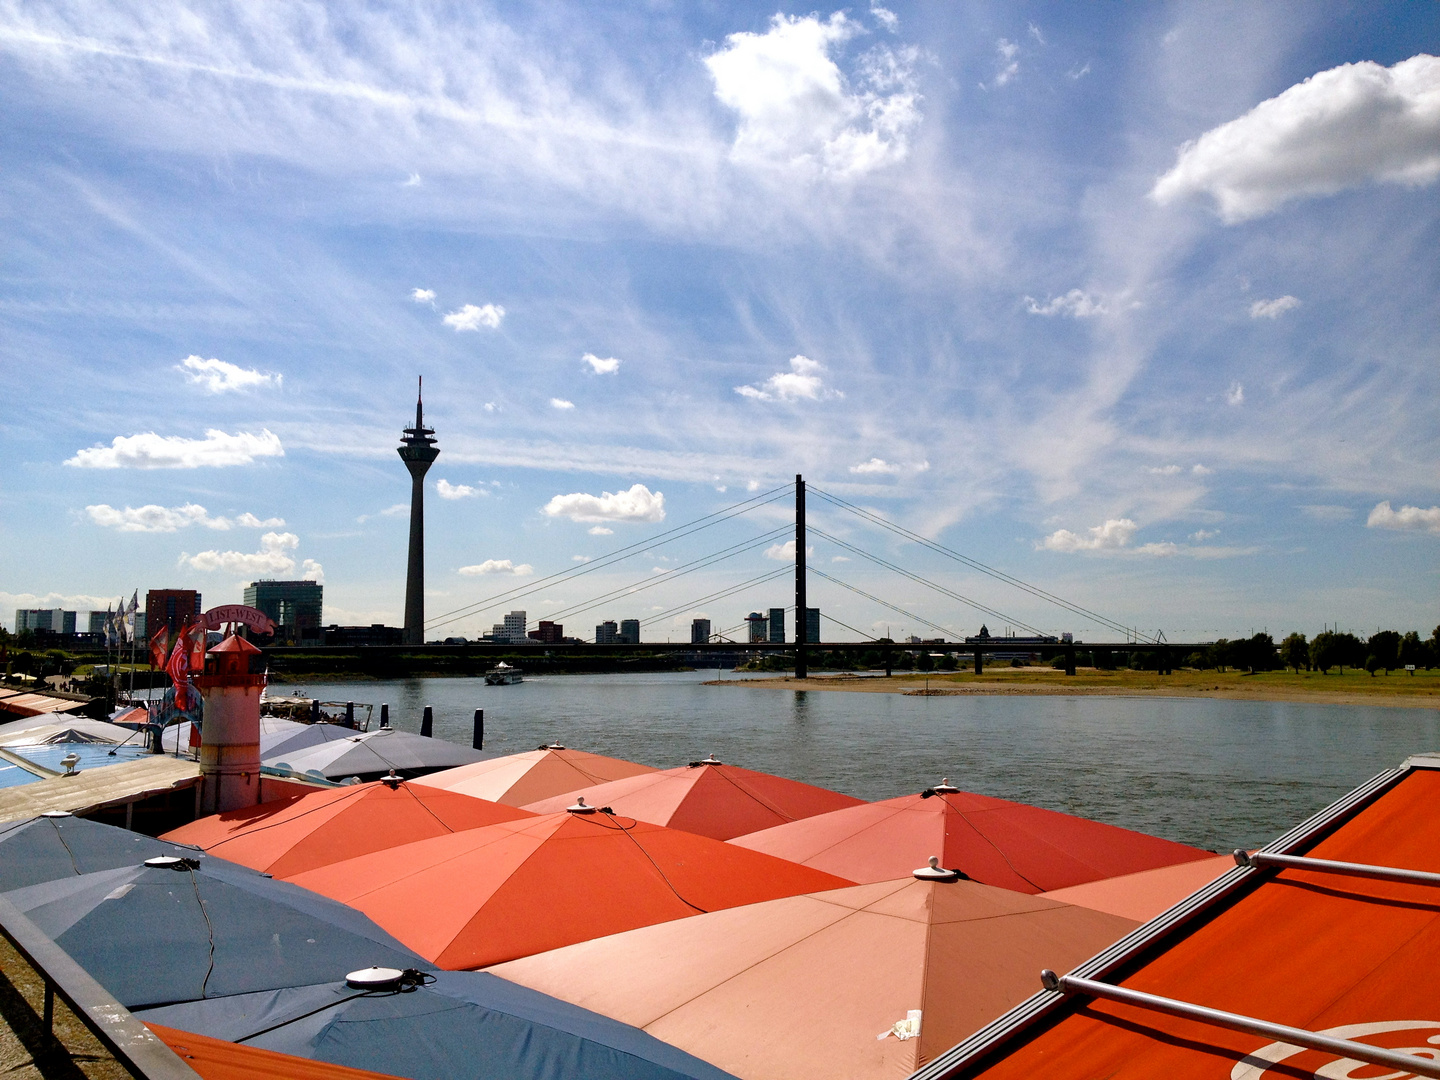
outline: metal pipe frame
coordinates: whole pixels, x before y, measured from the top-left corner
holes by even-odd
[[[8,900],[0,896],[0,931],[45,982],[44,1019],[47,1032],[53,1036],[54,996],[58,995],[105,1047],[138,1080],[198,1080],[198,1074],[106,990],[98,982]]]
[[[1067,995],[1083,995],[1110,1000],[1199,1022],[1266,1038],[1304,1048],[1322,1051],[1374,1065],[1400,1069],[1413,1074],[1440,1080],[1440,1062],[1430,1059],[1319,1033],[1134,990],[1095,980],[1068,975],[1060,976],[1046,969],[1041,976],[1044,988]]]
[[[1238,866],[1261,869],[1273,867],[1335,874],[1431,886],[1440,885],[1440,873],[1436,873],[1372,865],[1303,857],[1260,851],[1249,854],[1238,848],[1233,855]]]

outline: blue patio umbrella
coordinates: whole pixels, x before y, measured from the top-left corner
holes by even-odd
[[[144,1020],[231,1041],[331,1063],[423,1080],[733,1080],[733,1076],[633,1027],[485,973],[464,971],[418,974],[370,990],[336,982],[173,1005],[140,1012]]]
[[[155,856],[178,856],[199,857],[202,853],[185,845],[178,845],[120,828],[58,812],[0,825],[0,893],[27,886],[119,867],[134,867]]]
[[[249,869],[213,857],[160,859],[38,884],[5,893],[7,898],[129,1009],[343,979],[348,972],[373,965],[406,969],[425,962],[354,909]]]

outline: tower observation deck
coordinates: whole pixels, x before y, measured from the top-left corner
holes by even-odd
[[[403,643],[407,645],[424,645],[424,516],[423,501],[424,477],[439,454],[433,429],[423,426],[423,378],[419,386],[414,427],[404,429],[401,444],[397,450],[410,473],[412,481],[408,561],[404,620]]]

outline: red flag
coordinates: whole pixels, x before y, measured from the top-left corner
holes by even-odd
[[[189,629],[186,634],[189,650],[189,667],[192,672],[203,673],[205,665],[205,657],[207,641],[207,631],[203,622],[196,622]]]
[[[188,681],[190,652],[187,640],[188,625],[182,625],[176,636],[175,643],[166,667],[174,685],[175,695],[174,699],[176,708],[187,712],[190,707],[190,694]]]
[[[164,670],[169,650],[169,633],[168,628],[157,628],[156,634],[150,638],[149,651],[152,668]]]

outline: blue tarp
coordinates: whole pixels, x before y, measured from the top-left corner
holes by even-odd
[[[36,884],[119,867],[133,867],[154,856],[171,855],[196,857],[200,854],[196,849],[167,842],[119,828],[67,815],[62,817],[39,817],[0,825],[0,893]]]
[[[731,1075],[630,1026],[482,972],[435,972],[431,984],[405,991],[361,992],[339,982],[176,1005],[141,1012],[144,1020],[283,1053],[421,1080],[734,1080]]]
[[[426,963],[359,912],[311,892],[213,857],[200,860],[199,868],[179,870],[132,865],[34,885],[6,893],[10,900],[126,1007],[134,1008],[342,979],[348,972],[373,965],[405,969]]]

